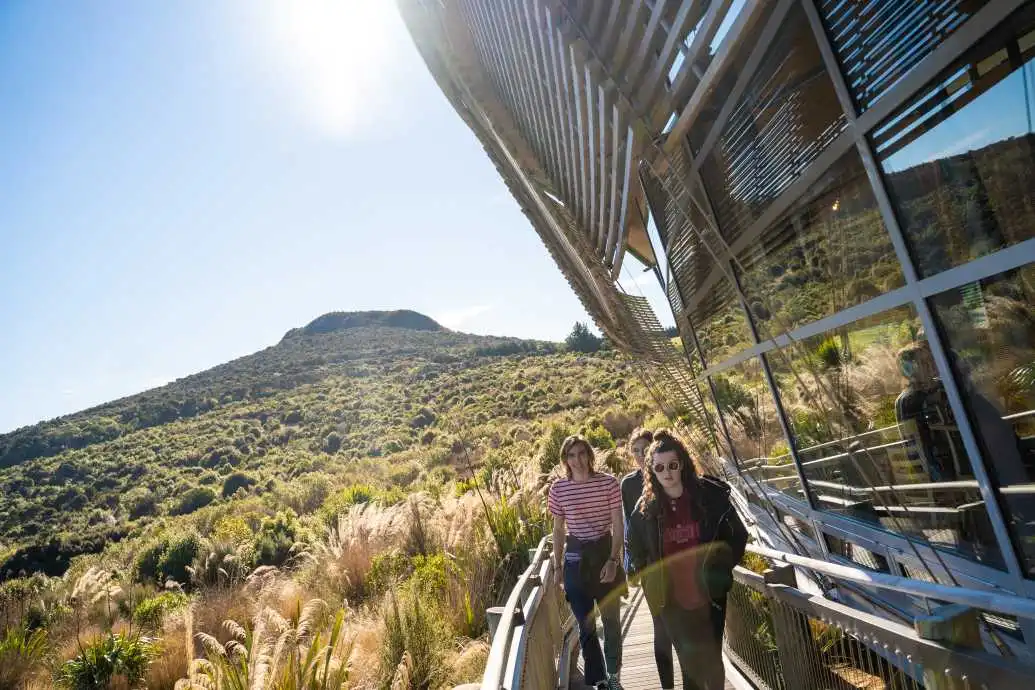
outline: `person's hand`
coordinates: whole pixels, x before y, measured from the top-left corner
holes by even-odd
[[[617,574],[618,562],[614,559],[609,559],[605,564],[601,571],[600,578],[600,582],[607,583],[613,582]]]
[[[550,577],[552,583],[556,585],[561,593],[564,594],[565,590],[564,586],[563,567],[563,558],[560,564],[557,563],[556,559],[552,558],[554,562]]]

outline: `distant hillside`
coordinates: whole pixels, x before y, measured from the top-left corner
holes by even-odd
[[[441,356],[450,359],[472,355],[554,352],[555,344],[448,332],[430,318],[413,311],[331,312],[301,328],[291,329],[277,345],[163,386],[76,413],[0,435],[0,468],[118,438],[121,434],[203,414],[228,403],[265,397],[274,392],[317,381],[327,373],[322,368],[340,366],[378,354],[391,357],[439,346],[450,350]],[[413,332],[397,333],[394,329]]]
[[[60,573],[74,554],[97,551],[163,516],[185,514],[209,504],[233,500],[238,491],[277,496],[275,505],[288,505],[300,513],[315,510],[334,488],[359,481],[406,489],[425,481],[438,486],[451,482],[458,469],[457,434],[472,444],[475,460],[482,451],[521,442],[525,456],[534,452],[533,439],[547,417],[568,411],[623,410],[634,401],[645,411],[647,395],[612,352],[578,357],[551,343],[450,332],[416,312],[331,313],[291,332],[277,345],[152,390],[0,437],[0,579],[22,570]],[[304,480],[307,489],[291,488]]]
[[[323,334],[357,328],[378,326],[428,331],[441,331],[445,329],[431,318],[410,310],[388,311],[332,312],[319,317],[300,329],[292,329],[283,337],[287,339],[307,335]]]

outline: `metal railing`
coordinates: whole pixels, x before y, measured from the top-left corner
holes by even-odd
[[[532,555],[530,564],[521,575],[509,596],[495,628],[481,688],[485,690],[516,690],[520,688],[550,688],[558,686],[558,672],[556,661],[561,655],[562,645],[570,643],[573,622],[559,588],[552,585],[555,575],[551,557],[552,541],[548,536],[542,539]]]
[[[738,567],[734,573],[734,584],[729,596],[724,651],[736,669],[756,688],[767,690],[847,690],[855,688],[880,688],[900,690],[925,688],[929,690],[1028,687],[1035,683],[1035,669],[988,653],[976,647],[980,644],[973,610],[957,608],[949,615],[931,617],[931,622],[920,622],[913,628],[845,606],[821,596],[807,594],[794,587],[794,568],[786,566],[760,575]],[[941,641],[952,636],[951,643]]]
[[[1033,687],[1035,668],[983,651],[977,625],[978,611],[996,611],[1031,617],[1035,604],[1021,597],[947,586],[879,574],[750,545],[749,549],[778,564],[761,576],[738,566],[728,601],[724,652],[741,676],[759,690],[828,690],[873,689],[899,690]],[[579,650],[577,629],[555,580],[549,536],[544,538],[532,555],[531,562],[511,592],[496,624],[481,690],[510,690],[568,688]],[[796,589],[795,567],[820,571],[835,578],[872,587],[902,591],[957,604],[937,609],[933,615],[916,621],[914,628]],[[631,602],[624,613],[627,618],[636,608]]]

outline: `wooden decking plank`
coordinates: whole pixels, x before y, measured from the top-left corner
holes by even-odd
[[[641,595],[636,589],[622,604],[623,629],[627,631],[623,637],[623,647],[622,668],[620,676],[621,684],[625,690],[657,690],[660,686],[653,652],[653,624],[649,610]],[[678,659],[674,659],[675,675],[678,688],[680,673]],[[725,686],[726,690],[735,690],[733,685],[727,680]],[[598,634],[603,640],[603,633],[598,619]],[[582,671],[582,662],[580,658],[578,670]]]

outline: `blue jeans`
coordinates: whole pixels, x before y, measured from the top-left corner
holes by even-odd
[[[619,671],[621,657],[621,629],[619,609],[620,601],[617,590],[607,597],[600,597],[597,591],[587,591],[580,576],[579,561],[565,559],[564,567],[564,580],[565,594],[579,628],[579,638],[585,667],[584,676],[587,684],[592,685],[606,678],[608,672],[615,674]],[[599,610],[604,630],[604,640],[603,651],[596,630],[594,608]]]

